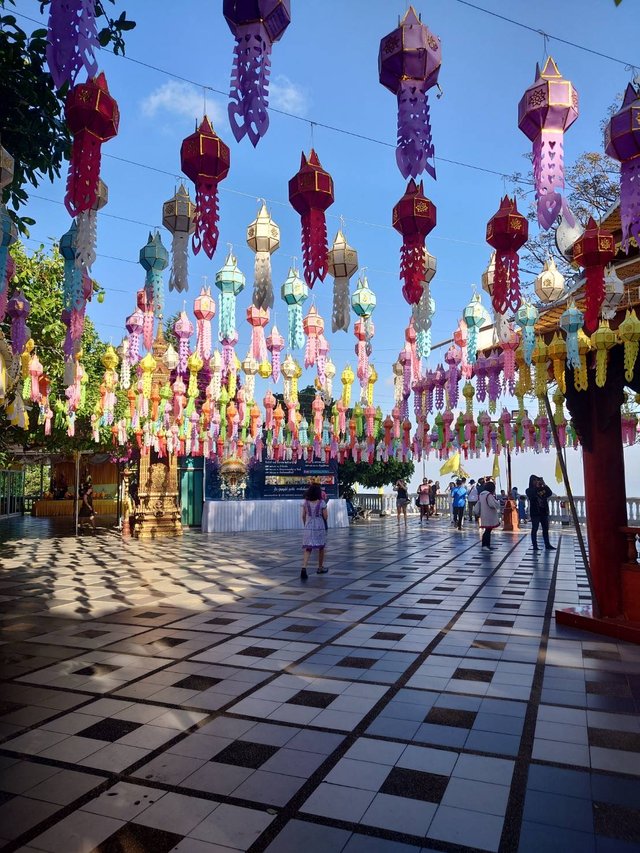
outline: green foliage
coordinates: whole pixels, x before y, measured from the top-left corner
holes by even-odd
[[[398,480],[410,481],[416,467],[413,462],[403,462],[392,459],[386,462],[375,462],[371,464],[367,462],[357,463],[351,459],[338,466],[339,489],[341,496],[348,498],[354,496],[354,485],[358,483],[367,488],[379,488],[394,483]]]
[[[31,304],[31,311],[27,320],[39,359],[50,382],[50,406],[55,411],[54,400],[65,400],[63,344],[67,331],[60,317],[63,307],[63,260],[55,247],[49,255],[42,246],[31,255],[27,254],[21,243],[17,243],[10,249],[17,267],[13,287],[22,290]],[[53,452],[84,448],[98,448],[91,440],[90,416],[99,398],[99,387],[104,369],[100,360],[107,346],[100,339],[91,320],[86,317],[82,340],[82,363],[88,377],[84,403],[76,418],[75,438],[68,438],[65,429],[54,427],[51,437],[45,437],[42,424],[38,425],[38,407],[33,405],[30,415],[30,429],[26,431],[8,426],[4,412],[0,410],[0,450],[14,445],[43,446]],[[10,324],[6,320],[0,327],[6,337],[10,339]],[[108,430],[104,430],[104,444],[109,441]]]
[[[179,345],[179,341],[174,329],[175,324],[179,318],[181,312],[177,311],[165,321],[164,328],[164,334],[167,344],[171,344],[177,352]]]
[[[14,182],[3,190],[2,202],[10,202],[16,212],[29,201],[27,183],[36,188],[45,176],[50,180],[60,176],[63,160],[69,158],[71,140],[64,121],[64,103],[67,92],[67,85],[55,92],[46,62],[47,30],[41,27],[28,34],[18,25],[16,17],[10,14],[0,14],[0,103],[2,111],[2,144],[14,158]],[[98,34],[102,47],[111,44],[114,53],[124,53],[123,32],[135,28],[135,23],[126,19],[125,11],[117,19],[109,18],[107,3],[96,0],[96,16],[106,24]],[[34,224],[34,219],[15,215],[15,219],[22,233],[28,234],[28,226]],[[15,0],[0,0],[0,11],[15,5]],[[49,4],[50,0],[40,3],[42,13]]]

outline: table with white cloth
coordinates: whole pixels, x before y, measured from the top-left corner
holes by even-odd
[[[276,500],[212,501],[205,501],[203,508],[202,533],[214,533],[285,530],[290,529],[302,529],[302,499],[275,499]],[[330,499],[327,504],[329,529],[350,526],[345,499]]]

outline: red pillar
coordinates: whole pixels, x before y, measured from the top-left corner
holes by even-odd
[[[616,409],[606,420],[606,425],[601,422],[598,409],[599,395],[590,387],[588,391],[580,393],[587,394],[591,426],[591,439],[582,451],[585,491],[589,558],[595,597],[598,603],[601,617],[616,617],[622,615],[621,596],[621,568],[626,559],[626,539],[619,529],[627,525],[625,478],[620,409]]]
[[[587,391],[577,391],[574,384],[573,370],[566,373],[566,400],[575,427],[581,440],[586,502],[586,521],[592,589],[598,608],[598,616],[605,618],[622,617],[621,584],[622,565],[626,560],[626,539],[621,530],[627,523],[624,459],[621,429],[621,406],[624,400],[624,375],[622,347],[616,346],[610,352],[607,380],[603,388],[596,387],[594,370],[589,368],[589,382]]]

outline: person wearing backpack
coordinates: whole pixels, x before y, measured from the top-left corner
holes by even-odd
[[[499,514],[500,504],[495,495],[495,483],[491,481],[485,483],[484,490],[480,493],[478,502],[480,507],[480,527],[484,529],[481,542],[482,549],[491,550],[491,531],[495,528],[499,526]]]

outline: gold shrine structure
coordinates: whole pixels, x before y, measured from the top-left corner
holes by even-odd
[[[181,510],[179,503],[177,458],[175,454],[165,458],[158,458],[152,449],[148,454],[141,456],[139,464],[138,494],[139,502],[134,511],[134,521],[133,536],[139,539],[151,539],[182,536]],[[153,386],[160,387],[170,381],[169,371],[162,359],[168,347],[160,322],[152,350],[156,365],[153,375]]]

